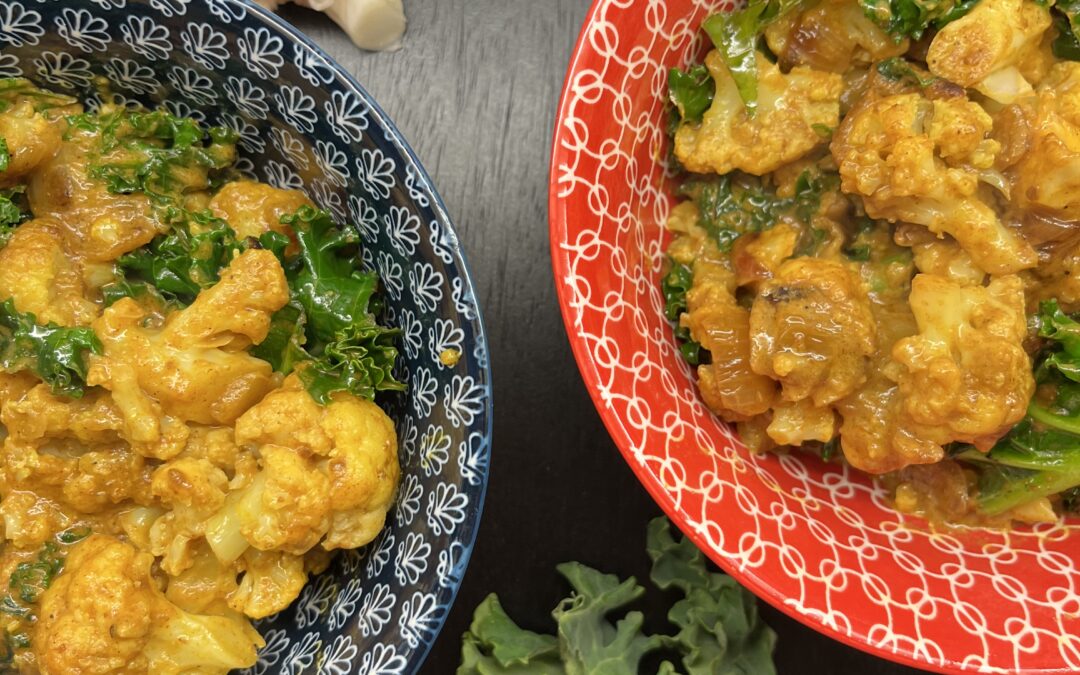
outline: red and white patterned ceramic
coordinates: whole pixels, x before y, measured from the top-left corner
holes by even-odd
[[[662,311],[659,277],[667,236],[661,227],[672,205],[671,186],[664,173],[666,69],[699,59],[706,49],[697,29],[704,18],[730,0],[598,0],[593,4],[570,65],[555,130],[550,183],[550,233],[554,272],[566,326],[581,373],[614,440],[648,491],[685,533],[718,564],[769,603],[835,639],[891,660],[941,672],[1071,673],[1080,671],[1080,523],[1071,522],[1003,532],[975,529],[933,534],[921,520],[896,514],[871,480],[852,471],[802,455],[755,457],[703,406]]]

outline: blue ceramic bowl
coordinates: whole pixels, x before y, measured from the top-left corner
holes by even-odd
[[[327,572],[312,580],[291,608],[259,624],[267,644],[253,673],[398,674],[416,671],[442,626],[468,562],[480,518],[488,474],[491,433],[491,389],[485,333],[464,257],[444,206],[414,154],[384,112],[349,74],[286,22],[244,0],[3,0],[0,4],[0,77],[24,76],[43,87],[79,96],[91,110],[102,102],[93,82],[98,75],[109,79],[116,102],[166,107],[173,112],[235,129],[240,137],[242,171],[273,184],[301,189],[340,221],[357,224],[364,240],[363,262],[380,273],[388,294],[388,322],[403,329],[399,378],[410,384],[407,395],[380,401],[397,423],[403,472],[399,495],[384,532],[366,549],[340,555]],[[445,367],[437,356],[451,347],[463,353],[455,367]]]

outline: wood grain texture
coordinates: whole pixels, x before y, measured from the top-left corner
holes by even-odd
[[[648,561],[644,551],[645,524],[659,512],[612,445],[579,379],[557,308],[547,244],[547,180],[551,134],[559,94],[569,56],[589,4],[587,0],[405,0],[410,25],[401,52],[378,54],[360,52],[325,17],[289,6],[283,14],[355,75],[397,124],[431,175],[460,233],[475,278],[491,342],[495,392],[495,429],[491,479],[479,540],[455,607],[422,672],[452,674],[458,662],[461,635],[468,627],[473,609],[488,593],[498,592],[509,612],[528,628],[551,631],[549,612],[566,591],[553,569],[557,563],[575,559],[621,576],[647,577]],[[762,610],[780,636],[776,657],[780,673],[818,674],[869,673],[892,675],[917,672],[873,658],[827,639],[770,608]],[[665,597],[648,595],[643,604],[653,630],[664,631]]]

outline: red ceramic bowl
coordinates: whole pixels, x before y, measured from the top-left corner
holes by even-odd
[[[647,490],[687,535],[718,564],[769,603],[826,635],[885,658],[941,672],[1070,673],[1080,671],[1080,533],[1075,522],[1003,532],[972,529],[935,535],[919,519],[896,514],[866,476],[801,455],[754,457],[700,401],[692,374],[679,355],[670,325],[663,318],[659,279],[667,235],[661,227],[672,205],[671,186],[665,175],[664,103],[667,69],[700,58],[706,48],[697,29],[708,13],[730,4],[729,0],[598,0],[593,4],[569,68],[555,131],[550,181],[550,237],[554,271],[565,323],[581,373],[611,435]]]

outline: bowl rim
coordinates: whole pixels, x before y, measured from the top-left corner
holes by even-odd
[[[951,659],[942,663],[927,662],[906,651],[893,650],[872,644],[864,633],[844,633],[811,615],[805,614],[785,602],[786,598],[750,568],[743,567],[734,559],[716,552],[700,534],[688,526],[688,514],[677,506],[669,491],[649,472],[642,469],[630,448],[630,438],[621,420],[605,402],[600,392],[600,377],[586,344],[576,329],[581,313],[572,304],[572,290],[564,281],[571,261],[561,245],[567,240],[569,217],[566,201],[560,197],[560,166],[567,166],[568,151],[564,142],[570,133],[564,121],[570,113],[572,78],[591,50],[587,33],[610,0],[592,0],[573,48],[564,78],[554,122],[548,180],[549,243],[553,277],[565,330],[578,369],[598,414],[620,453],[639,481],[665,514],[702,552],[725,572],[771,606],[817,632],[839,642],[885,660],[931,672],[950,674],[972,672]],[[1041,673],[1069,672],[1054,670]]]
[[[409,143],[393,121],[355,76],[311,38],[285,19],[251,0],[232,0],[292,40],[305,46],[324,59],[342,85],[354,91],[369,107],[369,112],[373,125],[393,136],[389,140],[401,153],[404,159],[416,170],[421,188],[428,193],[431,209],[446,232],[452,235],[449,244],[457,263],[460,278],[473,295],[477,335],[487,347],[487,360],[484,364],[477,363],[478,370],[492,395],[485,397],[483,416],[483,436],[489,450],[487,463],[482,472],[476,500],[474,523],[470,535],[461,539],[464,548],[460,562],[463,573],[449,588],[448,604],[439,619],[431,639],[412,651],[415,656],[409,659],[412,672],[419,672],[446,624],[468,570],[483,518],[492,464],[494,405],[490,342],[472,270],[448,209],[432,178]]]

